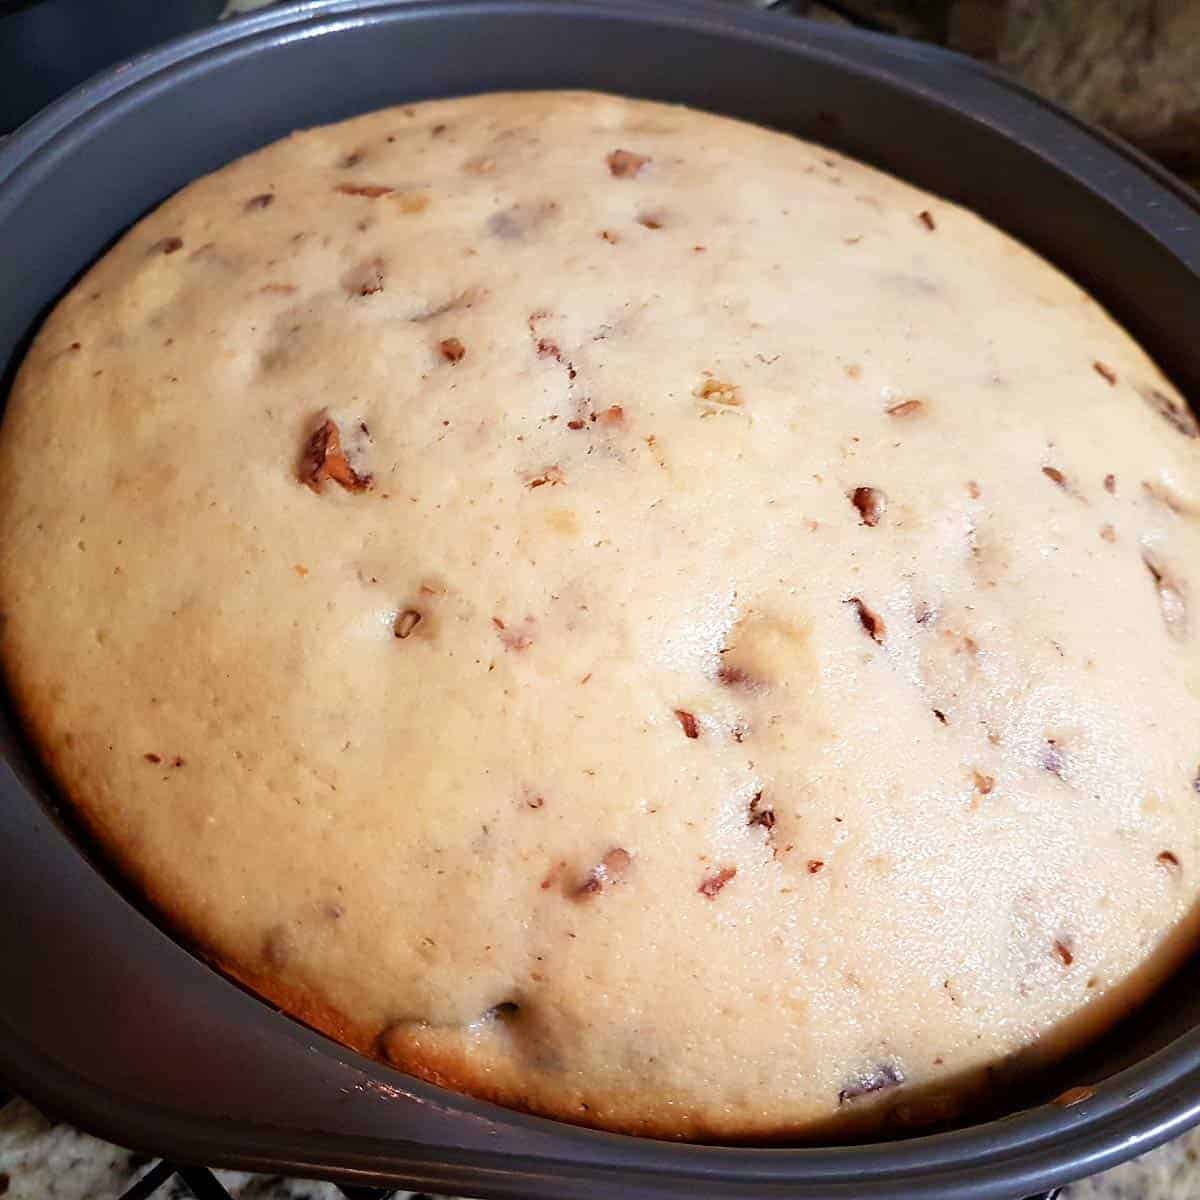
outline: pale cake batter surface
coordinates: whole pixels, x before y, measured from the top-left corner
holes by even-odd
[[[337,1038],[446,1085],[571,1121],[677,1137],[813,1136],[916,1125],[1087,1039],[1132,1005],[1192,947],[1199,858],[1200,441],[1184,401],[1127,335],[1073,283],[978,217],[816,145],[685,109],[587,94],[540,93],[422,103],[295,135],[191,185],[133,228],[54,310],[20,372],[0,434],[0,644],[13,692],[52,772],[104,844],[176,923],[232,973]]]

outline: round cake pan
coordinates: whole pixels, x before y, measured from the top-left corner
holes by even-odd
[[[292,130],[412,99],[508,88],[589,87],[688,103],[813,137],[971,207],[1041,252],[1101,298],[1187,393],[1200,396],[1200,200],[1145,159],[966,59],[895,40],[699,0],[314,0],[227,23],[121,65],[70,94],[18,131],[0,150],[0,395],[48,306],[133,220],[191,179]],[[58,807],[6,707],[0,726],[0,1076],[44,1107],[114,1141],[176,1159],[493,1197],[848,1197],[1015,1199],[1103,1169],[1184,1131],[1200,1118],[1200,964],[1194,964],[1110,1036],[1041,1081],[1036,1091],[1008,1101],[1008,1114],[951,1132],[860,1146],[769,1148],[680,1145],[589,1131],[497,1108],[423,1084],[339,1047],[240,990],[170,935],[99,859]],[[1090,1096],[1066,1108],[1048,1099],[1072,1085],[1091,1085]],[[45,487],[71,488],[71,478],[46,478]]]

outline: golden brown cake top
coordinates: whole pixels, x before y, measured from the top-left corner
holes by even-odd
[[[1062,1053],[1122,1013],[1191,946],[1198,857],[1197,431],[1180,397],[1124,332],[1068,279],[975,216],[821,147],[697,111],[595,95],[543,93],[436,101],[298,134],[194,183],[134,228],[56,308],[22,369],[0,435],[0,588],[4,661],[35,740],[93,828],[164,909],[232,972],[313,1023],[423,1076],[567,1120],[675,1136],[740,1137],[914,1123],[949,1112],[982,1081]]]

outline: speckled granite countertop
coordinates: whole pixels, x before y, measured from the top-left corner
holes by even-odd
[[[117,1200],[137,1181],[153,1168],[154,1160],[91,1137],[67,1125],[51,1123],[24,1100],[14,1100],[0,1110],[0,1195],[7,1200]],[[1198,1130],[1136,1160],[1101,1175],[1070,1186],[1061,1193],[1060,1200],[1200,1200],[1200,1134]],[[215,1171],[216,1178],[235,1200],[346,1200],[344,1194],[331,1184],[230,1171]],[[152,1200],[190,1200],[192,1193],[176,1178],[154,1191]],[[393,1200],[430,1200],[418,1193],[396,1192]]]

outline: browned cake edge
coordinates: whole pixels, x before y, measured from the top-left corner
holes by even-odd
[[[313,989],[285,980],[258,964],[230,957],[206,933],[198,915],[139,863],[136,844],[125,841],[104,819],[104,810],[86,779],[69,784],[67,766],[49,739],[54,701],[24,674],[22,657],[0,624],[0,665],[24,733],[61,795],[120,876],[133,883],[171,932],[213,967],[291,1018],[364,1055],[431,1084],[526,1113],[589,1128],[660,1139],[767,1145],[842,1142],[928,1132],[934,1127],[997,1111],[997,1099],[1031,1071],[1028,1053],[1010,1066],[978,1071],[972,1079],[943,1080],[939,1088],[907,1088],[904,1102],[881,1122],[880,1105],[866,1105],[824,1121],[758,1125],[739,1112],[721,1119],[712,1112],[688,1113],[648,1095],[589,1096],[582,1104],[577,1095],[523,1081],[519,1066],[500,1073],[475,1056],[461,1038],[442,1037],[438,1046],[423,1045],[418,1038],[387,1039],[388,1027],[365,1024],[323,1000]],[[1182,963],[1200,936],[1200,912],[1192,912],[1185,936],[1171,939],[1110,997],[1069,1019],[1071,1052],[1102,1034],[1144,1000]],[[0,577],[0,596],[7,581]]]

